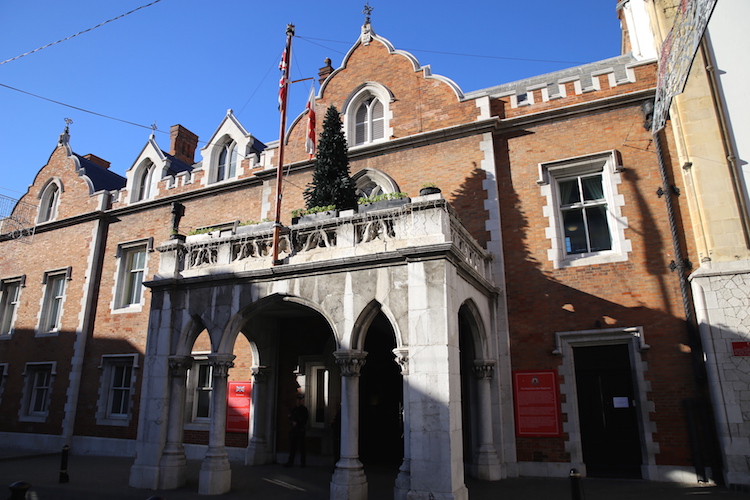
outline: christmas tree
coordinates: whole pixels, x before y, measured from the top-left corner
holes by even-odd
[[[312,182],[304,193],[307,209],[332,205],[341,210],[356,208],[357,201],[354,183],[350,177],[347,151],[348,147],[342,128],[341,117],[335,106],[330,106],[327,110],[317,147],[314,173]]]

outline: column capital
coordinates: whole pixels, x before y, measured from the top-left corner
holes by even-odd
[[[234,366],[235,355],[227,354],[210,354],[208,357],[209,364],[213,369],[213,376],[226,377],[228,374],[228,370]]]
[[[255,366],[251,368],[251,372],[254,384],[266,382],[268,378],[269,370],[268,366]]]
[[[367,352],[359,350],[338,350],[333,353],[335,360],[341,371],[341,375],[345,377],[352,376],[359,376],[362,367],[366,361]]]
[[[493,377],[494,367],[496,363],[495,360],[489,359],[479,359],[474,361],[474,370],[475,374],[478,379],[490,379]]]
[[[173,377],[185,376],[188,369],[191,367],[194,360],[191,356],[180,356],[176,355],[174,356],[169,356],[168,361],[170,373]]]
[[[399,365],[402,376],[409,374],[409,364],[408,366],[409,358],[409,352],[408,348],[396,348],[392,350],[392,351],[395,356],[395,362]]]

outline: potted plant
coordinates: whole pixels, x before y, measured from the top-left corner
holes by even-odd
[[[423,184],[420,190],[420,196],[424,196],[428,195],[441,193],[440,187],[439,189],[434,182],[428,182]]]
[[[358,203],[358,211],[362,213],[370,211],[394,208],[398,207],[410,202],[411,200],[405,192],[396,192],[394,193],[384,193],[379,195],[359,198]]]
[[[306,209],[297,209],[292,212],[292,224],[305,223],[338,216],[338,211],[335,205],[328,205],[324,206],[316,206]]]

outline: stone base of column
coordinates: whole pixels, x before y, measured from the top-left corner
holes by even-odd
[[[408,493],[407,498],[409,500],[469,500],[468,489],[464,486],[455,491],[450,493],[413,490]]]
[[[245,453],[245,465],[262,465],[272,463],[267,448],[265,441],[250,441],[248,444]]]
[[[356,459],[350,459],[342,458],[338,463],[331,482],[330,489],[330,500],[367,500],[368,496],[368,487],[362,464]]]
[[[199,478],[199,494],[208,495],[219,495],[229,492],[231,488],[231,467],[226,454],[210,455],[210,450],[202,463]]]
[[[174,449],[164,451],[161,460],[159,468],[159,489],[163,490],[174,489],[181,487],[186,484],[186,468],[187,465],[184,450],[181,446]]]
[[[399,472],[396,479],[394,489],[394,500],[406,500],[407,495],[411,488],[410,464],[408,459],[405,459],[399,469]]]
[[[494,449],[490,449],[484,450],[480,449],[477,459],[476,470],[476,476],[478,479],[492,481],[503,479],[502,469],[500,461]]]
[[[158,466],[150,465],[143,465],[135,464],[130,468],[129,486],[136,488],[149,489],[157,490],[159,486],[159,479],[160,469]]]

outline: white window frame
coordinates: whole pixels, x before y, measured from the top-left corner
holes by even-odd
[[[56,373],[56,362],[30,362],[25,365],[23,374],[24,378],[24,387],[22,403],[19,413],[19,421],[32,422],[45,422],[49,414],[49,409],[51,402],[52,390]],[[44,390],[43,401],[43,407],[40,409],[35,406],[39,390]],[[46,385],[38,385],[39,380],[38,376],[43,373],[48,373],[48,379]]]
[[[115,286],[113,292],[113,302],[110,307],[114,313],[123,313],[138,312],[142,310],[145,300],[144,288],[142,284],[148,274],[149,255],[153,250],[153,237],[119,244],[116,253],[117,262],[115,274]],[[131,288],[132,281],[140,273],[140,283],[141,283],[137,301],[131,301],[128,295],[133,292]],[[145,252],[142,268],[133,268],[131,259],[136,253]]]
[[[305,398],[305,404],[309,413],[308,426],[312,428],[324,429],[331,418],[330,411],[330,396],[329,392],[330,384],[330,373],[328,369],[325,365],[324,359],[318,356],[300,356],[299,360],[298,371],[296,372],[297,382],[300,386],[301,391]],[[319,410],[322,410],[322,417],[319,421],[317,418]],[[319,383],[322,382],[322,389]]]
[[[157,166],[150,159],[146,159],[137,170],[134,179],[132,202],[146,201],[155,197],[157,190],[157,185],[160,179],[156,174],[157,170]]]
[[[63,191],[62,183],[56,179],[50,179],[42,190],[39,197],[40,201],[37,217],[37,224],[49,222],[53,221],[57,218],[60,199],[60,196]]]
[[[67,281],[71,281],[71,268],[45,272],[42,283],[44,286],[39,322],[36,335],[57,335],[61,329],[62,323],[67,286]],[[60,284],[60,289],[56,289],[56,284]]]
[[[10,338],[13,333],[22,289],[25,287],[25,275],[17,277],[0,280],[0,338]]]
[[[540,186],[541,194],[546,200],[546,204],[543,208],[543,214],[548,220],[548,225],[545,231],[546,236],[550,241],[551,247],[548,251],[548,260],[552,262],[555,269],[562,268],[628,261],[628,253],[633,251],[631,241],[625,238],[625,230],[628,226],[627,218],[622,216],[621,208],[624,204],[624,197],[618,193],[618,185],[622,182],[621,173],[623,169],[619,154],[615,149],[589,155],[539,164],[539,178],[537,182]],[[612,244],[611,249],[584,253],[568,254],[566,248],[558,181],[600,172],[602,177],[602,187],[606,204],[607,221]]]
[[[230,137],[226,137],[215,153],[216,159],[212,177],[214,183],[228,181],[236,178],[238,174],[238,169],[240,161],[239,147],[237,142]]]
[[[352,179],[355,184],[356,194],[358,198],[367,197],[372,197],[383,194],[395,193],[400,191],[399,187],[392,178],[383,172],[375,169],[365,168],[352,175]]]
[[[213,369],[208,358],[208,353],[192,353],[193,361],[192,365],[188,371],[187,378],[186,405],[186,428],[199,430],[209,428],[210,424],[213,404]],[[209,393],[208,416],[197,416],[199,404],[199,392]],[[208,370],[208,386],[203,386],[199,387],[199,381],[201,366]]]
[[[387,141],[393,134],[393,130],[390,125],[392,117],[391,115],[390,104],[394,99],[389,90],[380,84],[373,82],[367,82],[361,86],[352,93],[344,104],[342,109],[344,110],[344,128],[348,144],[350,149],[362,147]],[[361,106],[364,105],[373,98],[378,100],[383,105],[383,136],[375,139],[366,134],[364,142],[356,143],[357,113]],[[366,123],[366,127],[371,133],[372,121],[368,113],[368,119]]]
[[[135,386],[138,366],[138,353],[132,354],[119,354],[103,355],[100,367],[101,373],[97,417],[97,425],[104,425],[127,426],[130,422],[135,390]],[[112,412],[113,401],[118,391],[128,391],[125,407],[125,412],[117,413]],[[129,386],[114,387],[114,378],[117,373],[118,368],[129,368],[130,376],[125,378]]]

